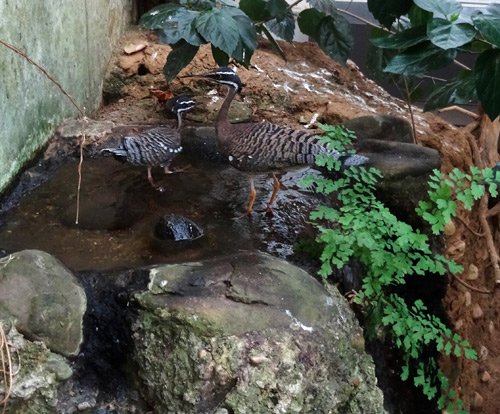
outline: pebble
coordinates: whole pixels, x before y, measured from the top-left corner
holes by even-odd
[[[463,325],[464,322],[463,319],[459,319],[455,324],[455,328],[456,330],[460,330]]]
[[[87,401],[86,401],[79,403],[77,406],[78,411],[83,411],[91,409],[92,407],[91,403]]]
[[[465,278],[468,280],[474,280],[478,279],[479,275],[478,268],[474,264],[470,264],[469,267],[468,271]]]
[[[477,408],[481,407],[483,405],[484,401],[484,399],[479,393],[475,392],[474,394],[473,401],[473,406]]]
[[[249,357],[249,359],[252,365],[256,366],[261,364],[265,362],[271,362],[271,360],[270,359],[266,357],[261,355],[256,355],[258,356],[253,356]]]
[[[455,223],[451,220],[444,226],[444,235],[449,236],[454,235],[456,231],[456,227]]]
[[[480,378],[482,382],[488,382],[491,378],[491,376],[488,371],[485,371],[481,376]]]
[[[361,383],[361,381],[359,377],[356,376],[351,378],[351,382],[355,387],[359,387]]]
[[[467,307],[471,305],[472,301],[471,295],[470,291],[466,291],[464,294],[465,304]]]
[[[482,361],[486,360],[486,359],[488,356],[489,352],[487,348],[483,345],[481,345],[479,353],[479,360]]]
[[[475,304],[473,308],[472,315],[472,316],[474,319],[478,319],[482,317],[483,316],[483,312],[479,304]]]

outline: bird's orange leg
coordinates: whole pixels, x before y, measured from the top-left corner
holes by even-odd
[[[265,211],[266,214],[269,215],[274,216],[274,213],[271,207],[275,200],[277,194],[280,188],[280,182],[274,173],[273,174],[273,192],[270,200]]]
[[[239,216],[234,218],[234,219],[238,219],[247,216],[249,216],[251,213],[256,196],[255,185],[254,187],[254,182],[253,178],[250,178],[250,184],[251,188],[250,197],[250,201],[247,209],[243,214]]]
[[[153,178],[151,172],[151,167],[148,167],[147,170],[148,178],[148,180],[154,189],[155,188],[158,186],[154,183]]]

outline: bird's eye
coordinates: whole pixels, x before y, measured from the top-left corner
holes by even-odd
[[[217,73],[215,73],[215,77],[220,79],[221,78],[221,74]]]

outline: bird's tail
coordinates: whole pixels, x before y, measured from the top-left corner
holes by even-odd
[[[112,153],[113,155],[123,157],[127,155],[126,149],[118,147],[120,148],[105,148],[100,151],[101,153],[106,152]]]
[[[369,161],[369,158],[365,156],[357,154],[342,154],[339,158],[339,159],[342,163],[342,165],[347,166],[357,166],[365,164]]]

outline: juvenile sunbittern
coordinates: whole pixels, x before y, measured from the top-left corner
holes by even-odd
[[[187,76],[204,79],[218,84],[227,86],[228,92],[217,116],[215,124],[216,132],[220,150],[233,166],[240,170],[252,172],[267,172],[275,170],[285,170],[295,166],[301,166],[313,164],[317,155],[322,154],[327,154],[341,160],[344,166],[352,166],[364,164],[368,161],[367,157],[355,154],[342,154],[324,144],[315,136],[306,131],[293,129],[266,122],[253,123],[255,122],[231,124],[228,120],[228,111],[234,96],[242,89],[242,83],[235,71],[228,67],[221,67],[204,74]],[[271,207],[281,184],[273,172],[274,184],[273,193],[267,207],[266,211],[272,214]],[[249,205],[242,217],[251,213],[256,194],[253,178],[250,178],[251,194]]]
[[[151,169],[154,167],[163,167],[166,175],[174,172],[169,169],[170,165],[176,156],[182,151],[180,130],[182,125],[182,116],[183,112],[189,111],[195,106],[195,102],[190,95],[182,95],[177,97],[172,98],[167,101],[167,108],[177,115],[178,123],[176,128],[160,127],[149,129],[136,136],[126,136],[122,138],[120,147],[114,148],[106,148],[101,151],[109,152],[118,157],[125,157],[128,162],[134,165],[147,167],[148,180],[153,187],[157,187],[153,180]]]

